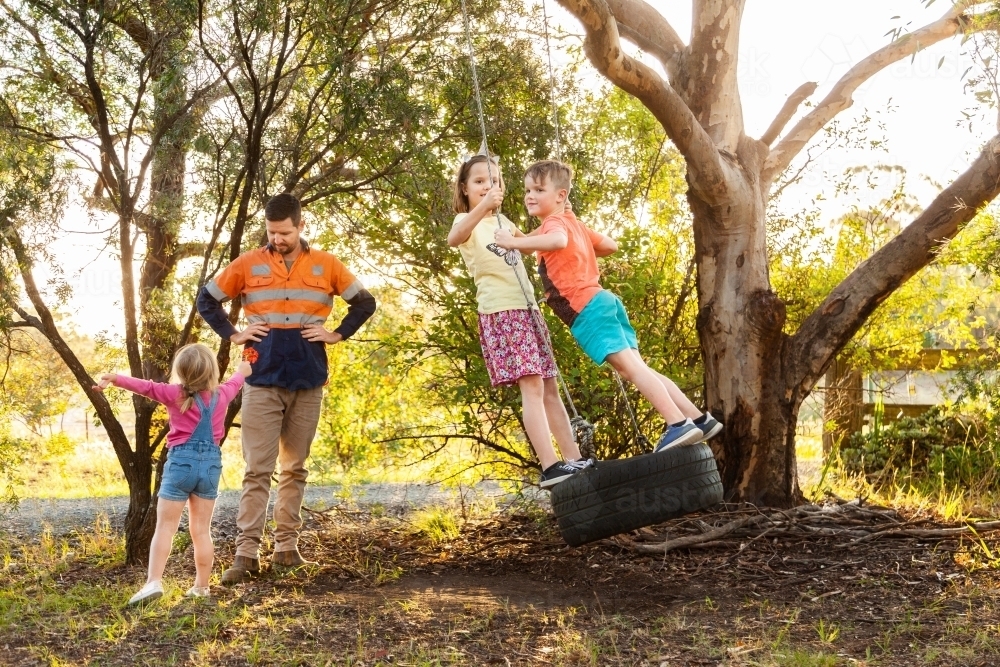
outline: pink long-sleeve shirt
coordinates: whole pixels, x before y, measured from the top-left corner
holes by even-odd
[[[201,411],[196,402],[185,412],[181,412],[180,406],[183,390],[180,384],[161,383],[122,375],[117,375],[114,385],[154,400],[166,406],[170,428],[167,437],[167,447],[183,444],[188,441],[196,428],[201,416]],[[213,438],[217,445],[223,437],[225,415],[229,404],[243,386],[245,378],[239,373],[234,373],[228,380],[217,388],[219,395],[212,418]],[[201,397],[206,406],[210,404],[211,392],[201,392]]]

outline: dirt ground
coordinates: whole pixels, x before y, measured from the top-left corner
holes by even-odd
[[[8,545],[6,599],[0,595],[0,664],[219,664],[290,664],[710,665],[1000,665],[1000,601],[995,542],[958,538],[941,542],[882,539],[856,544],[831,536],[802,539],[741,538],[728,543],[652,556],[636,554],[624,540],[606,540],[574,549],[564,545],[549,514],[529,509],[461,522],[459,536],[446,540],[408,520],[341,509],[311,513],[300,545],[304,555],[320,564],[289,573],[266,570],[257,580],[229,589],[215,586],[209,602],[181,598],[194,572],[191,547],[176,549],[166,581],[173,586],[159,603],[137,613],[120,609],[142,578],[142,572],[113,564],[97,565],[94,556],[67,559],[44,575],[18,563],[31,549]],[[218,566],[231,561],[231,528],[217,530]],[[673,526],[633,533],[630,538],[655,542]],[[74,592],[85,603],[64,602]]]

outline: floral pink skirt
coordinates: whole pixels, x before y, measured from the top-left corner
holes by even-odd
[[[522,376],[539,375],[546,379],[557,376],[555,364],[539,331],[548,339],[549,333],[541,314],[535,310],[534,322],[532,312],[526,309],[517,309],[488,314],[479,313],[479,334],[486,366],[493,386],[515,384]]]

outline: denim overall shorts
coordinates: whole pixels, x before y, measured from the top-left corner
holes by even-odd
[[[214,392],[210,400],[210,404],[206,407],[200,395],[196,394],[194,400],[200,410],[200,420],[188,441],[169,448],[167,460],[158,494],[158,498],[174,501],[187,501],[191,494],[207,500],[217,499],[219,482],[222,470],[221,447],[214,442],[212,422],[219,392]]]

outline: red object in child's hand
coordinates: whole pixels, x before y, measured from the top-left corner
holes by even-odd
[[[248,347],[243,350],[242,355],[242,360],[252,364],[258,361],[259,355],[256,349]]]

